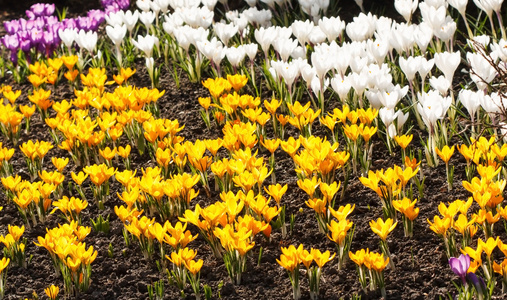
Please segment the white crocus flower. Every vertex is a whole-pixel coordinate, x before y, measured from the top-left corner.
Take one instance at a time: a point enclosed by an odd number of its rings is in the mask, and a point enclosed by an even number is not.
[[[426,53],[427,48],[430,42],[433,37],[433,30],[427,23],[423,22],[421,23],[415,27],[414,34],[414,38],[416,43],[420,49],[422,54]]]
[[[350,39],[354,41],[362,41],[372,37],[375,30],[376,17],[372,16],[370,12],[367,16],[362,12],[359,16],[353,18],[353,22],[347,24],[346,28],[346,32]]]
[[[246,3],[251,7],[255,7],[258,1],[259,0],[245,0]]]
[[[396,127],[398,132],[401,132],[404,124],[405,124],[409,117],[409,113],[408,112],[404,114],[402,110],[398,110],[396,113],[396,121],[397,125]]]
[[[154,46],[158,47],[159,41],[157,37],[151,35],[147,35],[144,37],[140,35],[138,37],[138,41],[132,40],[132,44],[133,43],[135,47],[144,52],[145,56],[148,57],[152,57],[152,54]]]
[[[58,34],[63,43],[67,48],[70,54],[71,49],[70,51],[72,45],[76,38],[77,34],[77,29],[74,29],[68,28],[64,30],[60,29],[58,32]]]
[[[419,8],[424,22],[426,23],[432,28],[433,32],[434,32],[440,28],[444,23],[446,18],[446,10],[445,6],[441,6],[437,8],[433,6],[428,5],[426,2],[422,2],[419,4]]]
[[[481,103],[480,98],[485,94],[481,91],[477,91],[479,92],[463,89],[459,92],[458,98],[469,114],[471,118],[472,123],[474,123],[475,117],[475,115],[477,111],[481,105]]]
[[[372,40],[368,40],[366,45],[368,50],[368,52],[375,60],[379,66],[383,62],[389,51],[389,43],[386,41],[382,39],[376,39],[375,41]]]
[[[324,78],[326,79],[322,81],[316,76],[312,79],[311,84],[311,88],[315,96],[315,97],[319,98],[319,94],[323,93],[328,87],[329,85],[329,78]]]
[[[289,38],[290,39],[283,40],[285,39],[279,39],[275,40],[273,44],[274,48],[279,54],[281,59],[286,62],[289,58],[298,45],[298,44],[297,40],[293,40]]]
[[[292,91],[292,86],[296,79],[299,77],[300,73],[298,65],[295,63],[290,62],[292,63],[283,62],[280,66],[279,71],[280,76],[283,78],[287,86],[289,91]]]
[[[468,52],[466,57],[471,66],[471,71],[472,71],[470,75],[472,79],[476,84],[478,89],[482,90],[486,89],[488,84],[496,77],[497,73],[495,69],[490,63],[489,61],[484,58],[482,54],[476,53]]]
[[[442,25],[441,27],[434,31],[435,36],[442,40],[442,41],[447,42],[452,39],[456,30],[457,26],[453,19],[449,16],[447,16],[445,21]]]
[[[249,43],[251,44],[245,44],[244,47],[246,55],[248,56],[251,61],[254,61],[256,55],[258,51],[258,44],[254,43]]]
[[[416,25],[409,25],[405,23],[400,23],[402,24],[397,24],[393,25],[392,29],[391,38],[390,42],[391,46],[399,52],[408,52],[412,49],[415,42],[415,31]]]
[[[311,65],[306,62],[305,63],[300,65],[300,72],[303,79],[306,82],[307,88],[310,88],[311,83],[312,79],[316,76],[316,70]]]
[[[417,105],[417,109],[421,116],[425,124],[429,130],[430,135],[433,135],[435,132],[436,122],[444,118],[451,104],[451,97],[442,97],[439,92],[431,89],[428,93],[418,93],[418,98],[419,102]]]
[[[136,3],[137,7],[143,11],[146,12],[150,10],[150,6],[151,1],[149,0],[137,0]]]
[[[214,11],[214,9],[217,3],[217,0],[203,0],[201,1],[204,6],[205,7],[210,11]]]
[[[127,27],[125,24],[121,25],[116,24],[118,25],[112,26],[108,25],[107,27],[106,25],[106,32],[108,36],[115,45],[116,46],[120,46],[125,36],[127,31]]]
[[[112,26],[119,25],[121,26],[124,22],[124,18],[125,12],[122,10],[116,11],[118,12],[107,14],[105,15],[105,19],[108,25]]]
[[[254,34],[255,38],[257,42],[260,46],[266,57],[269,50],[276,36],[274,33],[275,29],[274,27],[270,27],[268,28],[263,28],[255,29]]]
[[[399,92],[397,91],[394,91],[390,92],[379,92],[378,94],[378,98],[382,105],[387,108],[390,109],[394,109],[398,103],[401,98]]]
[[[215,33],[218,37],[224,44],[226,46],[228,46],[228,43],[231,38],[238,33],[238,26],[236,26],[232,23],[227,24],[223,23],[215,23],[213,26]]]
[[[435,53],[434,60],[437,68],[441,70],[447,80],[452,82],[455,72],[461,61],[460,52],[458,51],[456,52],[449,52]]]
[[[324,32],[318,26],[314,26],[309,36],[309,42],[313,45],[319,44],[323,43],[326,39],[326,36]],[[306,47],[303,48],[306,49]]]
[[[343,21],[338,17],[334,17],[326,18],[328,17],[323,17],[323,18],[319,20],[318,26],[326,36],[329,42],[336,40],[339,36],[341,36],[346,26],[344,21]]]
[[[110,26],[106,26],[106,32],[108,36],[111,40],[115,46],[116,54],[116,56],[118,60],[120,66],[122,66],[122,56],[120,47],[127,32],[127,27],[124,23],[123,25],[115,25],[114,27]]]
[[[420,70],[421,66],[421,61],[419,57],[415,57],[409,56],[406,60],[404,57],[400,56],[399,61],[399,65],[401,69],[407,78],[408,81],[411,82],[415,79],[415,74]]]
[[[422,86],[424,86],[424,84],[426,77],[429,73],[435,64],[435,60],[433,59],[427,60],[426,58],[422,57],[420,57],[420,67],[418,73],[419,73],[422,80]]]
[[[86,33],[84,30],[80,30],[77,34],[76,37],[76,41],[80,48],[85,48],[88,52],[93,53],[97,44],[97,41],[98,37],[97,32],[87,31]]]
[[[451,86],[451,81],[449,81],[446,77],[441,75],[438,78],[434,76],[431,77],[429,81],[432,88],[439,91],[442,96],[446,97]]]
[[[391,108],[383,107],[379,109],[379,113],[378,114],[383,123],[384,123],[385,127],[389,127],[394,121],[396,117],[396,114],[394,108]]]
[[[271,25],[272,13],[269,9],[258,10],[256,7],[252,7],[248,9],[247,9],[242,12],[242,15],[247,18],[249,23],[250,23],[255,27],[261,26],[262,27],[267,27]]]
[[[466,9],[468,2],[468,0],[447,0],[447,2],[459,12],[461,16],[465,16]]]
[[[234,68],[238,67],[243,61],[246,54],[244,49],[243,46],[238,46],[237,48],[235,47],[227,48],[225,52],[225,54],[228,60]]]
[[[499,43],[492,43],[491,50],[492,48],[492,52],[504,62],[506,62],[507,60],[507,41],[503,39],[502,39],[497,42]]]
[[[155,19],[155,13],[151,11],[147,11],[147,12],[144,11],[140,13],[139,20],[144,24],[147,29],[151,28],[153,23]]]
[[[347,99],[351,88],[351,84],[348,76],[346,76],[342,78],[341,75],[335,75],[331,80],[331,85],[333,89],[338,95],[343,104]]]
[[[395,0],[394,3],[395,8],[399,14],[403,16],[403,17],[407,23],[410,23],[411,18],[418,6],[418,0]]]
[[[169,8],[170,1],[168,0],[153,0],[153,2],[163,14],[166,14]]]
[[[139,13],[137,10],[133,12],[133,13],[129,10],[125,12],[123,16],[123,21],[126,25],[130,35],[131,33],[132,35],[132,31],[135,26],[137,23],[139,17]]]
[[[294,35],[300,44],[300,45],[306,49],[306,44],[309,40],[310,34],[311,34],[314,27],[314,23],[309,20],[303,21],[297,20],[292,23],[291,28]]]

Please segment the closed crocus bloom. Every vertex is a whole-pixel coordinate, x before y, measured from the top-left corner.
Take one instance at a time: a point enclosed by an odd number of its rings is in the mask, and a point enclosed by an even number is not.
[[[297,20],[292,23],[291,28],[294,35],[297,39],[301,46],[305,48],[306,50],[306,44],[309,40],[310,38],[310,34],[311,34],[314,27],[314,23],[309,20],[303,21]]]
[[[58,298],[59,288],[58,286],[52,285],[51,286],[47,288],[44,290],[48,297],[52,300],[56,300]]]
[[[403,16],[406,22],[410,23],[411,17],[413,13],[414,13],[418,6],[418,0],[395,0],[394,3],[395,8],[398,12],[399,14]]]
[[[457,26],[453,19],[449,16],[447,16],[444,22],[438,29],[434,31],[435,36],[442,40],[442,41],[447,42],[453,37]]]
[[[497,76],[497,72],[494,68],[489,62],[486,58],[484,58],[483,54],[477,53],[467,52],[467,61],[470,63],[472,71],[470,75],[472,79],[476,84],[478,89],[482,90],[486,89],[488,84]]]
[[[464,89],[462,89],[459,93],[458,98],[459,100],[466,109],[468,112],[471,118],[472,124],[474,121],[477,110],[480,106],[480,102],[479,100],[480,98],[478,94],[483,92],[475,92],[470,90]]]
[[[344,219],[338,222],[337,222],[333,219],[330,224],[327,224],[327,227],[330,233],[330,236],[328,233],[327,237],[331,240],[340,245],[344,242],[347,235],[348,230],[353,226],[353,222],[350,221],[350,220]]]
[[[276,38],[275,29],[274,27],[262,28],[263,27],[260,28],[255,30],[254,33],[255,38],[257,42],[261,47],[266,56],[269,49],[275,38]]]
[[[318,25],[319,27],[326,36],[329,42],[336,40],[339,36],[341,36],[346,26],[345,22],[341,20],[339,16],[335,17],[323,17],[323,18],[319,20]]]
[[[159,40],[157,37],[150,35],[146,35],[145,37],[141,36],[138,36],[138,41],[132,40],[132,42],[139,50],[143,51],[146,57],[152,57],[152,53],[154,46],[159,44]]]
[[[63,30],[61,28],[58,32],[58,34],[61,40],[68,49],[70,51],[72,44],[75,41],[77,33],[77,30],[72,28],[68,28]]]
[[[369,13],[366,16],[364,13],[360,13],[359,16],[353,18],[353,22],[349,23],[346,27],[346,32],[350,39],[354,41],[362,41],[372,37],[375,30],[375,23],[377,18]]]
[[[445,77],[448,81],[452,82],[454,74],[461,61],[460,52],[444,52],[440,53],[436,53],[434,57],[435,63],[437,67],[441,70]]]
[[[140,11],[136,10],[133,12],[129,10],[128,10],[123,14],[122,19],[123,23],[127,26],[127,30],[130,32],[128,33],[132,32],[133,29],[137,23],[139,16],[139,12]]]
[[[431,134],[433,134],[436,124],[437,120],[442,119],[445,115],[451,104],[451,100],[450,97],[443,97],[436,91],[431,91],[427,93],[418,94],[419,103],[417,104],[417,108],[422,117],[425,124],[429,129]]]
[[[376,222],[372,220],[371,222],[370,220],[370,226],[373,232],[376,233],[384,242],[386,239],[388,234],[396,227],[397,223],[397,222],[392,223],[394,221],[390,218],[388,219],[384,222],[380,217]]]
[[[125,37],[127,31],[127,27],[124,23],[123,25],[118,25],[110,26],[106,26],[106,32],[108,36],[115,45],[120,45],[122,42],[124,37]]]
[[[439,29],[445,21],[446,15],[446,10],[445,6],[441,6],[437,8],[429,5],[425,2],[420,2],[419,7],[424,22],[426,23],[435,31]]]
[[[489,260],[493,251],[496,247],[498,243],[499,239],[498,235],[496,238],[496,239],[489,237],[487,241],[485,243],[480,237],[478,240],[478,247],[481,247],[486,254]]]
[[[470,266],[470,256],[467,254],[464,255],[462,253],[458,258],[452,257],[449,259],[449,263],[452,271],[457,275],[459,276],[465,286],[466,284],[466,278],[467,272]]]
[[[114,13],[110,13],[105,15],[105,19],[108,25],[112,26],[113,27],[117,25],[121,26],[124,22],[124,20],[123,22],[125,12],[122,10],[120,10]]]
[[[0,274],[6,269],[10,262],[10,258],[8,258],[4,257],[4,259],[3,257],[1,261],[0,259]]]
[[[348,94],[350,91],[351,87],[352,87],[348,76],[343,77],[337,74],[331,80],[331,85],[333,89],[338,95],[341,101],[343,101],[347,100]]]
[[[473,1],[479,9],[483,10],[486,14],[487,16],[491,18],[494,9],[494,5],[496,9],[496,3],[499,2],[501,7],[501,3],[500,1],[492,0],[473,0]]]
[[[215,23],[213,26],[215,33],[218,37],[224,44],[226,46],[228,46],[228,43],[231,38],[238,33],[238,26],[236,26],[232,23],[224,24],[226,23]]]
[[[423,57],[420,57],[420,67],[418,71],[422,79],[424,85],[424,82],[427,75],[431,70],[433,67],[435,63],[434,59],[427,60]]]
[[[446,235],[447,230],[450,228],[451,224],[451,220],[452,219],[444,217],[442,220],[439,216],[434,216],[434,220],[433,224],[428,218],[427,221],[430,225],[430,229],[439,235]]]
[[[238,67],[243,61],[246,54],[242,46],[238,46],[237,48],[235,47],[227,48],[225,52],[225,55],[230,64],[234,67]]]
[[[448,3],[457,10],[460,14],[460,15],[464,16],[468,2],[468,0],[447,0]]]
[[[451,81],[450,81],[445,77],[441,75],[442,76],[436,77],[432,76],[429,81],[432,88],[439,91],[439,92],[442,96],[446,97],[451,86]]]
[[[85,49],[89,52],[94,52],[95,48],[96,48],[97,42],[98,37],[97,32],[80,30],[77,34],[75,38],[77,43],[80,47]]]

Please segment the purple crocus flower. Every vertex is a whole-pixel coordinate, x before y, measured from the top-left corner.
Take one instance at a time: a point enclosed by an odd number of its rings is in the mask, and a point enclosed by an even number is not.
[[[467,277],[475,288],[477,292],[478,298],[480,300],[487,298],[488,292],[489,294],[488,289],[486,284],[483,278],[478,276],[474,273],[468,273]]]
[[[69,18],[71,19],[65,19],[61,21],[62,28],[61,29],[63,30],[67,28],[77,28],[76,20],[73,18]]]
[[[32,46],[30,39],[26,38],[24,39],[20,39],[20,42],[19,47],[23,52],[28,53],[30,50]]]
[[[19,47],[19,40],[17,36],[18,35],[7,35],[3,37],[2,42],[6,48],[12,51],[17,51],[17,50]]]
[[[467,272],[470,266],[470,257],[467,253],[466,255],[461,254],[458,258],[452,257],[449,259],[449,263],[452,271],[461,278],[462,281],[464,285],[466,284],[466,280]]]
[[[13,20],[9,21],[5,21],[4,23],[4,27],[7,33],[11,35],[16,33],[19,30],[21,26],[19,20]]]
[[[31,5],[30,10],[26,10],[26,14],[29,19],[32,19],[38,17],[45,16],[49,16],[53,14],[55,10],[55,4],[36,3],[38,4]]]
[[[105,13],[101,10],[90,10],[87,14],[88,17],[94,20],[98,23],[102,23],[105,19]]]

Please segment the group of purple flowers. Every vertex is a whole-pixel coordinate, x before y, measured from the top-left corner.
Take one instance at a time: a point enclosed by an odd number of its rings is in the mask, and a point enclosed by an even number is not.
[[[27,19],[23,18],[4,22],[4,24],[7,34],[0,39],[5,48],[10,50],[10,59],[15,65],[17,62],[19,49],[23,51],[28,60],[32,49],[48,57],[52,54],[55,49],[60,45],[61,41],[59,34],[59,30],[74,29],[88,31],[96,31],[105,18],[105,15],[130,8],[130,0],[100,0],[103,10],[95,9],[88,11],[86,17],[67,18],[60,21],[55,14],[55,4],[50,4],[40,3],[32,5],[26,12]]]

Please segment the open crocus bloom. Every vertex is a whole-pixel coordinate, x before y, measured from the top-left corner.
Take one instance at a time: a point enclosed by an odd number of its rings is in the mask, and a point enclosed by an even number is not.
[[[466,255],[461,254],[458,258],[452,257],[449,259],[449,263],[452,271],[461,278],[462,281],[465,286],[466,282],[467,271],[470,266],[470,257],[467,253]]]

